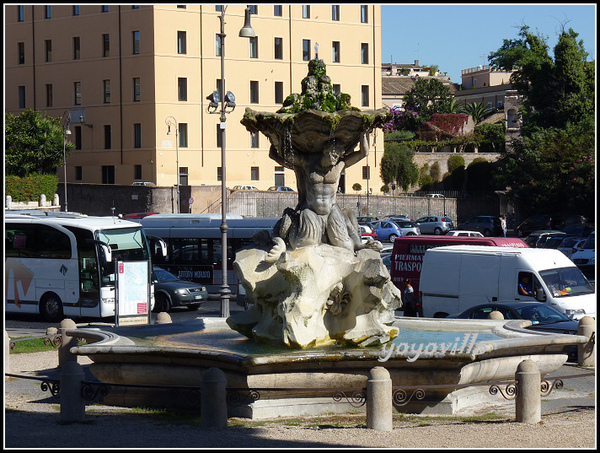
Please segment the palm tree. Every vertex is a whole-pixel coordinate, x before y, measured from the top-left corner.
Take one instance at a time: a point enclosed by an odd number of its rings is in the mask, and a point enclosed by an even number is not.
[[[472,116],[475,124],[478,124],[483,118],[485,116],[493,110],[490,107],[481,103],[473,102],[468,104],[464,107],[464,111]]]

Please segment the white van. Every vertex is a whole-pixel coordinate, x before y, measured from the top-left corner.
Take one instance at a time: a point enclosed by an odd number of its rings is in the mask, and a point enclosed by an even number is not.
[[[576,321],[585,315],[595,317],[596,305],[596,298],[593,287],[572,261],[559,251],[552,249],[543,249],[459,245],[438,247],[426,251],[423,261],[420,283],[424,317],[445,317],[450,314],[462,312],[472,306],[488,302],[505,302],[519,300],[536,300],[548,304]],[[519,284],[525,275],[529,277],[535,296],[524,296],[519,291]]]

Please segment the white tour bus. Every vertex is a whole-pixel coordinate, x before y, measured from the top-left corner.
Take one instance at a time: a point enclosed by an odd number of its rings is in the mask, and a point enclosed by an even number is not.
[[[154,263],[182,279],[199,283],[206,286],[210,294],[218,294],[222,283],[221,266],[222,262],[221,243],[221,230],[222,218],[221,214],[155,214],[138,220],[147,235],[159,238],[167,243],[167,256],[154,256]],[[233,268],[233,264],[237,250],[252,243],[252,237],[260,231],[267,230],[270,234],[279,217],[245,217],[233,214],[227,214],[227,260],[228,264],[227,279],[232,294],[237,294],[239,282]]]
[[[23,313],[40,314],[47,322],[57,322],[66,317],[104,317],[115,316],[115,261],[148,261],[148,284],[151,288],[151,265],[149,243],[142,228],[138,223],[111,217],[91,217],[80,215],[23,215],[5,211],[5,313]],[[153,295],[151,290],[151,309],[153,305]]]

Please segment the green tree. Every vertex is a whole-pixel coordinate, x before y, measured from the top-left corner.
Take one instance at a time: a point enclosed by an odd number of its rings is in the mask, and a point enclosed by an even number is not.
[[[414,152],[405,144],[393,141],[386,141],[384,147],[384,154],[381,160],[380,167],[380,175],[384,183],[387,185],[394,183],[401,187],[405,192],[413,185],[418,182],[419,172],[418,168],[413,162]]]
[[[481,103],[476,102],[466,103],[466,105],[464,108],[465,113],[470,114],[473,118],[475,124],[479,123],[484,117],[492,111],[490,107]]]
[[[436,113],[450,113],[453,98],[448,87],[438,80],[434,79],[416,78],[413,87],[405,94],[403,99],[405,103],[404,106],[405,111],[418,114],[414,119],[414,124],[410,125],[411,129],[405,127],[410,130],[415,130],[423,123],[430,120],[432,115]]]
[[[63,164],[63,130],[60,124],[60,118],[54,118],[44,113],[28,109],[16,116],[8,112],[5,115],[5,171],[7,175],[24,176],[34,173],[51,174],[56,172],[56,168]],[[67,155],[75,146],[67,141],[66,146]]]
[[[505,129],[504,124],[482,124],[475,127],[474,132],[475,139],[479,144],[479,152],[492,152],[499,153],[504,149],[505,141]]]

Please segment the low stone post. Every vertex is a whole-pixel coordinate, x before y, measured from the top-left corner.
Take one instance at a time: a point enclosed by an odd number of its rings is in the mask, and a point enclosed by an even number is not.
[[[204,372],[202,377],[201,396],[201,426],[208,428],[223,428],[227,427],[228,415],[228,411],[226,397],[227,380],[223,371],[215,367],[211,367]]]
[[[58,349],[59,367],[63,367],[67,362],[73,361],[77,362],[77,357],[69,351],[71,348],[77,346],[77,337],[72,337],[67,335],[66,332],[70,330],[74,330],[77,328],[76,324],[73,320],[69,319],[65,319],[61,321],[59,326],[58,333],[60,335],[61,341],[60,345]]]
[[[367,428],[382,431],[391,431],[393,427],[392,418],[393,405],[392,400],[392,381],[388,370],[383,367],[374,367],[369,371],[367,383]]]
[[[588,342],[584,344],[577,344],[578,360],[578,366],[595,366],[595,358],[594,354],[595,346],[595,323],[593,318],[589,316],[584,316],[579,320],[579,324],[577,334],[588,337]]]
[[[6,196],[5,204],[5,208],[8,209],[12,209],[12,197],[9,195]]]
[[[170,316],[167,312],[159,312],[156,317],[155,324],[167,324],[172,323],[172,320]]]
[[[60,421],[66,423],[70,423],[83,422],[85,417],[85,401],[82,395],[82,383],[85,379],[85,374],[82,366],[76,362],[70,361],[65,364],[61,372],[60,379]]]
[[[523,361],[518,365],[515,377],[517,384],[516,409],[516,421],[519,422],[534,424],[541,421],[541,382],[539,369],[535,362],[528,359]]]
[[[496,310],[494,310],[489,313],[488,318],[489,319],[499,320],[503,320],[504,319],[504,315],[500,311]]]
[[[41,207],[46,207],[47,202],[45,194],[41,194],[40,196],[39,205]]]

